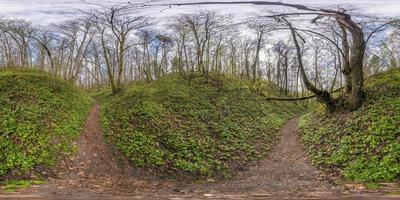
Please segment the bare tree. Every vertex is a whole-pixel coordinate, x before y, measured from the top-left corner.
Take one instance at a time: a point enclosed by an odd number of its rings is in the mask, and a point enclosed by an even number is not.
[[[99,38],[101,43],[109,77],[113,92],[114,93],[121,91],[121,85],[125,67],[125,55],[128,49],[132,47],[135,43],[131,39],[133,32],[149,25],[149,19],[142,16],[131,16],[129,7],[123,6],[114,6],[110,8],[105,8],[102,10],[98,10],[90,16],[91,21],[95,26],[99,34]],[[115,56],[113,60],[113,55]]]
[[[264,20],[262,21],[257,20],[254,20],[250,21],[248,26],[253,30],[256,32],[256,48],[255,57],[252,65],[253,81],[254,83],[257,77],[257,70],[259,63],[260,52],[264,45],[264,41],[263,40],[266,33],[273,30],[274,29],[273,24],[269,22]]]

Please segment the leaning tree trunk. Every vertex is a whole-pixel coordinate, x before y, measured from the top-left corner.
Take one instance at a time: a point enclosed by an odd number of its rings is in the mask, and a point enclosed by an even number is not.
[[[341,30],[341,40],[343,52],[342,63],[343,61],[342,65],[343,67],[342,72],[345,77],[345,92],[347,93],[351,93],[352,89],[351,71],[350,62],[350,48],[348,39],[348,35],[346,30],[346,26],[339,20],[337,20],[337,22]]]
[[[351,79],[351,93],[349,101],[351,109],[356,109],[360,108],[363,102],[364,98],[363,81],[364,81],[363,72],[363,61],[366,47],[366,43],[364,37],[363,29],[352,20],[350,15],[342,14],[339,20],[342,24],[343,23],[351,34],[352,38],[352,44],[350,50],[350,65],[351,73],[350,71]]]
[[[307,89],[314,93],[318,99],[320,101],[326,105],[328,112],[333,113],[336,109],[337,104],[336,102],[331,96],[331,94],[327,91],[318,89],[308,78],[306,74],[302,60],[302,58],[300,46],[298,42],[295,30],[289,22],[288,25],[291,31],[292,38],[296,48],[297,57],[300,73],[302,77],[304,83]]]

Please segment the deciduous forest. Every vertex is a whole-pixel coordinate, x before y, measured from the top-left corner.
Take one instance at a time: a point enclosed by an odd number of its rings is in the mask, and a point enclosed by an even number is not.
[[[362,14],[356,9],[343,5],[318,7],[284,1],[190,1],[186,2],[162,1],[137,1],[102,4],[101,2],[81,1],[80,4],[91,8],[74,10],[75,16],[49,24],[39,24],[19,17],[1,17],[0,23],[0,198],[20,199],[26,196],[39,199],[69,198],[84,199],[142,198],[147,199],[234,199],[309,198],[319,199],[334,198],[400,198],[400,16],[385,16]],[[213,9],[200,9],[209,6],[221,9],[252,7],[262,11],[240,17]],[[171,9],[186,9],[190,11],[161,17],[147,13],[154,9],[161,15]]]

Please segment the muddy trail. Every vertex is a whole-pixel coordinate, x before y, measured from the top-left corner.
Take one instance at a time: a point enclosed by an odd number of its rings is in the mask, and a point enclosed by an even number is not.
[[[302,147],[297,134],[297,119],[290,120],[281,131],[281,139],[266,159],[255,164],[247,170],[238,173],[236,177],[232,180],[192,184],[185,184],[161,179],[148,173],[132,168],[128,161],[115,154],[115,150],[104,141],[99,118],[99,111],[100,107],[97,103],[92,109],[86,123],[84,132],[76,142],[78,150],[76,155],[64,161],[51,173],[53,178],[49,178],[48,183],[12,193],[0,194],[0,199],[286,199],[400,199],[400,195],[388,195],[389,188],[383,190],[368,192],[357,189],[356,185],[345,188],[336,186],[332,182],[310,165],[307,156]]]

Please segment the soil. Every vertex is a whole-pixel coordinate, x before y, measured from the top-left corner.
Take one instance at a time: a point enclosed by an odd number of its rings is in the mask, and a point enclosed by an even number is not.
[[[104,141],[99,120],[99,107],[97,103],[92,109],[86,123],[84,131],[76,142],[78,149],[77,154],[64,161],[52,173],[54,178],[49,178],[48,183],[21,190],[17,192],[0,194],[0,199],[142,199],[400,199],[399,186],[388,185],[376,191],[368,191],[360,185],[352,184],[337,186],[330,177],[322,174],[310,164],[306,154],[299,140],[297,132],[297,125],[298,119],[292,119],[285,125],[281,132],[281,139],[267,158],[251,166],[246,170],[240,171],[232,180],[218,181],[210,179],[201,183],[194,183],[190,184],[161,179],[149,172],[136,169],[131,167],[128,161],[123,159],[112,147]]]

